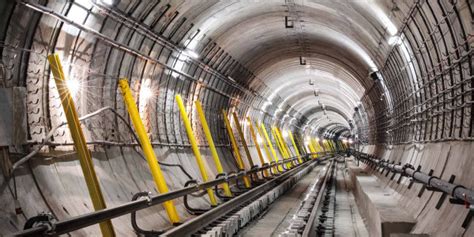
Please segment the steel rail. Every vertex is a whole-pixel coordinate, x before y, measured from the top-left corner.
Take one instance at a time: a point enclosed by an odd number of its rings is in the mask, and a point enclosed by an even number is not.
[[[186,236],[190,236],[228,213],[234,210],[244,203],[252,200],[257,197],[258,197],[274,188],[283,182],[291,178],[295,174],[309,167],[320,159],[313,159],[305,162],[300,165],[265,183],[260,185],[245,193],[197,217],[183,224],[164,233],[163,236],[178,237]]]
[[[324,195],[324,190],[326,189],[327,183],[327,182],[330,177],[329,173],[332,168],[333,164],[334,166],[334,161],[331,161],[331,162],[327,168],[326,166],[326,170],[324,175],[324,179],[320,179],[321,185],[319,189],[317,198],[312,208],[310,216],[307,221],[304,229],[302,235],[304,237],[312,236],[312,233],[315,233],[314,226],[318,212],[322,199]]]
[[[412,165],[408,163],[404,165],[391,163],[388,161],[375,158],[374,156],[356,151],[353,151],[354,156],[358,159],[364,161],[373,165],[377,167],[381,167],[389,170],[395,173],[399,173],[403,176],[410,177],[415,181],[421,183],[434,190],[442,192],[450,195],[459,201],[464,203],[467,207],[474,204],[474,190],[470,189],[458,184],[451,183],[447,181],[443,180],[438,177],[427,174],[415,169]]]
[[[185,196],[199,191],[208,189],[220,184],[227,183],[230,181],[234,181],[249,175],[253,175],[263,171],[298,159],[297,157],[291,157],[293,158],[245,171],[241,171],[236,174],[230,175],[213,180],[166,193],[156,195],[149,198],[125,203],[118,206],[104,209],[55,222],[50,225],[42,225],[14,233],[12,236],[54,236],[63,234],[90,226],[108,220],[160,204],[167,201]],[[281,180],[280,177],[285,177],[295,170],[305,166],[313,160],[307,160],[307,161],[291,170],[282,174],[274,179]],[[307,158],[308,154],[304,157]],[[273,180],[266,182],[267,183]]]

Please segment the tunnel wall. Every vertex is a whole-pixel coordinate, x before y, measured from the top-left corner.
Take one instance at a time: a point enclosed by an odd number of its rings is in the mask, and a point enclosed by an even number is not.
[[[23,229],[27,217],[31,217],[43,212],[50,212],[60,220],[94,211],[77,157],[72,153],[58,153],[54,156],[35,157],[24,167],[18,170],[16,181],[19,205],[23,211],[23,215],[15,214],[15,203],[5,183],[2,175],[0,179],[1,185],[0,208],[0,235],[7,235]],[[130,201],[134,194],[143,191],[149,191],[154,195],[158,194],[157,190],[146,161],[130,148],[111,147],[101,152],[92,152],[94,164],[105,201],[108,207],[116,206]],[[156,155],[160,161],[171,164],[181,164],[186,171],[195,179],[202,181],[194,156],[190,148],[155,148]],[[166,212],[160,204],[138,212],[137,217],[138,225],[146,230],[156,230],[170,228]],[[161,167],[170,190],[182,188],[188,179],[178,167],[167,167],[162,165]],[[128,236],[135,235],[130,223],[130,215],[125,215],[112,220],[117,236]],[[209,178],[215,177],[217,173],[208,148],[202,148],[201,151],[205,161]],[[74,236],[96,236],[100,234],[100,228],[96,225],[73,232]],[[205,195],[200,198],[190,197],[190,206],[198,208],[209,208],[210,204],[208,197]],[[182,199],[175,199],[174,202],[177,207],[182,221],[192,217],[185,209]],[[232,159],[221,159],[224,171],[229,173],[238,169]],[[218,148],[219,157],[233,157],[229,149]],[[259,164],[254,147],[250,147],[253,160],[256,164]],[[242,155],[247,168],[250,168],[245,155]]]
[[[414,217],[417,222],[411,233],[422,234],[428,234],[431,236],[472,236],[474,233],[474,227],[472,223],[465,228],[462,227],[469,210],[463,205],[454,205],[449,202],[449,196],[442,202],[440,202],[442,193],[427,190],[421,191],[424,185],[415,183],[409,189],[410,180],[407,178],[402,178],[400,183],[397,183],[399,177],[399,173],[391,180],[392,174],[386,175],[386,171],[382,174],[376,171],[372,172],[379,178],[382,183],[392,189],[399,202],[400,206]],[[471,142],[454,142],[420,144],[400,145],[390,145],[386,146],[382,149],[376,149],[372,146],[365,147],[361,150],[377,155],[381,158],[391,162],[404,164],[407,163],[411,164],[416,168],[421,165],[420,172],[428,173],[433,169],[433,175],[444,180],[450,180],[451,176],[454,175],[454,183],[460,185],[467,187],[474,187],[474,181],[472,175],[473,161],[471,155],[474,150],[474,144]],[[437,209],[438,202],[443,203]]]

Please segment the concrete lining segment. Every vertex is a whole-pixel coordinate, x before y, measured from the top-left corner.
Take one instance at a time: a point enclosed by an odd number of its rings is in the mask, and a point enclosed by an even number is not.
[[[364,217],[367,221],[369,236],[382,236],[387,237],[394,233],[410,233],[416,222],[415,218],[414,218],[400,207],[390,188],[383,187],[381,182],[374,176],[367,173],[361,168],[357,167],[354,163],[348,161],[349,170],[354,189],[354,193],[358,207]]]

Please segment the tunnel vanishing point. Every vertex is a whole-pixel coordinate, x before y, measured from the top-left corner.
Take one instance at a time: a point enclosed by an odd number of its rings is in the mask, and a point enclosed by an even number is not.
[[[389,237],[474,236],[474,71],[473,51],[474,1],[466,0],[0,0],[0,213],[0,236],[305,236],[385,236]]]

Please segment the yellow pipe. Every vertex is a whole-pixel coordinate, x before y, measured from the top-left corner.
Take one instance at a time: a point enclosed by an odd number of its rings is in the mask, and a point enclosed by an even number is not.
[[[275,127],[278,137],[279,136],[281,143],[282,147],[285,151],[286,155],[288,159],[292,156],[291,152],[288,147],[286,143],[285,139],[282,134],[281,130],[277,127]]]
[[[274,126],[272,129],[272,133],[278,148],[282,156],[283,160],[286,160],[288,157],[285,151],[277,134],[276,129]],[[288,168],[290,168],[288,163],[287,162],[285,166]]]
[[[243,146],[249,163],[252,168],[254,165],[249,149],[246,141],[244,135],[243,130],[241,126],[236,112],[233,112],[233,116],[236,127],[238,132],[241,139],[241,142]]]
[[[237,163],[239,167],[239,169],[244,170],[245,170],[244,164],[240,155],[240,152],[236,141],[233,132],[231,125],[226,112],[224,111],[226,110],[222,110],[224,122],[225,122],[226,127],[231,143],[232,147],[234,151],[235,156],[237,160]],[[251,187],[249,178],[246,176],[244,176],[244,183],[247,188]]]
[[[50,65],[65,114],[70,132],[80,163],[85,180],[93,206],[96,211],[106,208],[106,203],[105,203],[94,167],[90,151],[88,150],[85,137],[84,137],[78,117],[74,102],[68,88],[67,87],[66,80],[58,54],[53,54],[48,56],[48,58]],[[110,220],[101,222],[99,225],[102,235],[108,237],[115,236],[114,228]]]
[[[260,124],[263,133],[268,145],[273,156],[274,161],[277,162],[279,161],[278,157],[276,153],[272,143],[269,137],[264,124],[262,122],[261,125]],[[280,169],[277,170],[279,170],[283,169],[282,168],[280,164]]]
[[[316,153],[315,155],[316,151],[313,146],[311,142],[310,143],[309,141],[308,146],[310,150],[312,154],[313,152],[312,158],[314,158],[312,159],[317,158]]]
[[[119,79],[119,86],[126,105],[131,119],[139,139],[144,154],[146,158],[148,164],[155,183],[160,193],[165,193],[169,192],[169,190],[166,181],[162,172],[154,151],[142,121],[140,117],[139,112],[128,83],[127,79]],[[163,203],[168,215],[170,221],[174,224],[179,223],[179,217],[175,207],[172,201],[168,201]]]
[[[224,173],[224,171],[217,152],[207,121],[200,102],[196,99],[195,104],[196,108],[202,127],[209,145],[211,153],[212,156],[218,173]],[[228,183],[223,183],[223,187],[224,193],[226,196],[231,197],[232,195]]]
[[[289,136],[293,146],[298,159],[299,163],[302,163],[302,160],[297,146],[294,139],[293,135],[291,131],[287,132],[289,133]]]
[[[181,117],[185,126],[189,141],[190,141],[192,149],[196,159],[202,178],[203,181],[206,182],[208,181],[207,171],[206,170],[204,162],[201,156],[201,155],[197,142],[193,132],[190,120],[189,120],[187,112],[182,99],[180,95],[178,93],[175,97],[180,111]],[[217,201],[214,194],[213,189],[209,188],[208,187],[207,192],[212,206],[217,206]]]
[[[265,137],[261,129],[258,125],[258,123],[255,123],[255,127],[256,127],[259,134],[263,139],[261,140],[263,140],[262,144],[264,148],[265,153],[269,161],[269,162],[273,160],[273,156],[272,158],[271,153],[267,144],[266,141]],[[279,170],[275,167],[273,167],[274,172],[276,173]]]
[[[310,142],[310,144],[313,149],[313,153],[315,153],[313,156],[313,158],[317,158],[319,156],[316,154],[318,152],[318,148],[317,143],[315,139],[311,138],[309,144]]]
[[[265,163],[262,152],[261,152],[259,143],[258,142],[257,137],[255,132],[251,121],[249,117],[247,117],[247,119],[249,127],[250,133],[254,142],[262,167],[264,163]],[[265,169],[264,172],[265,176],[268,176],[268,170]]]

